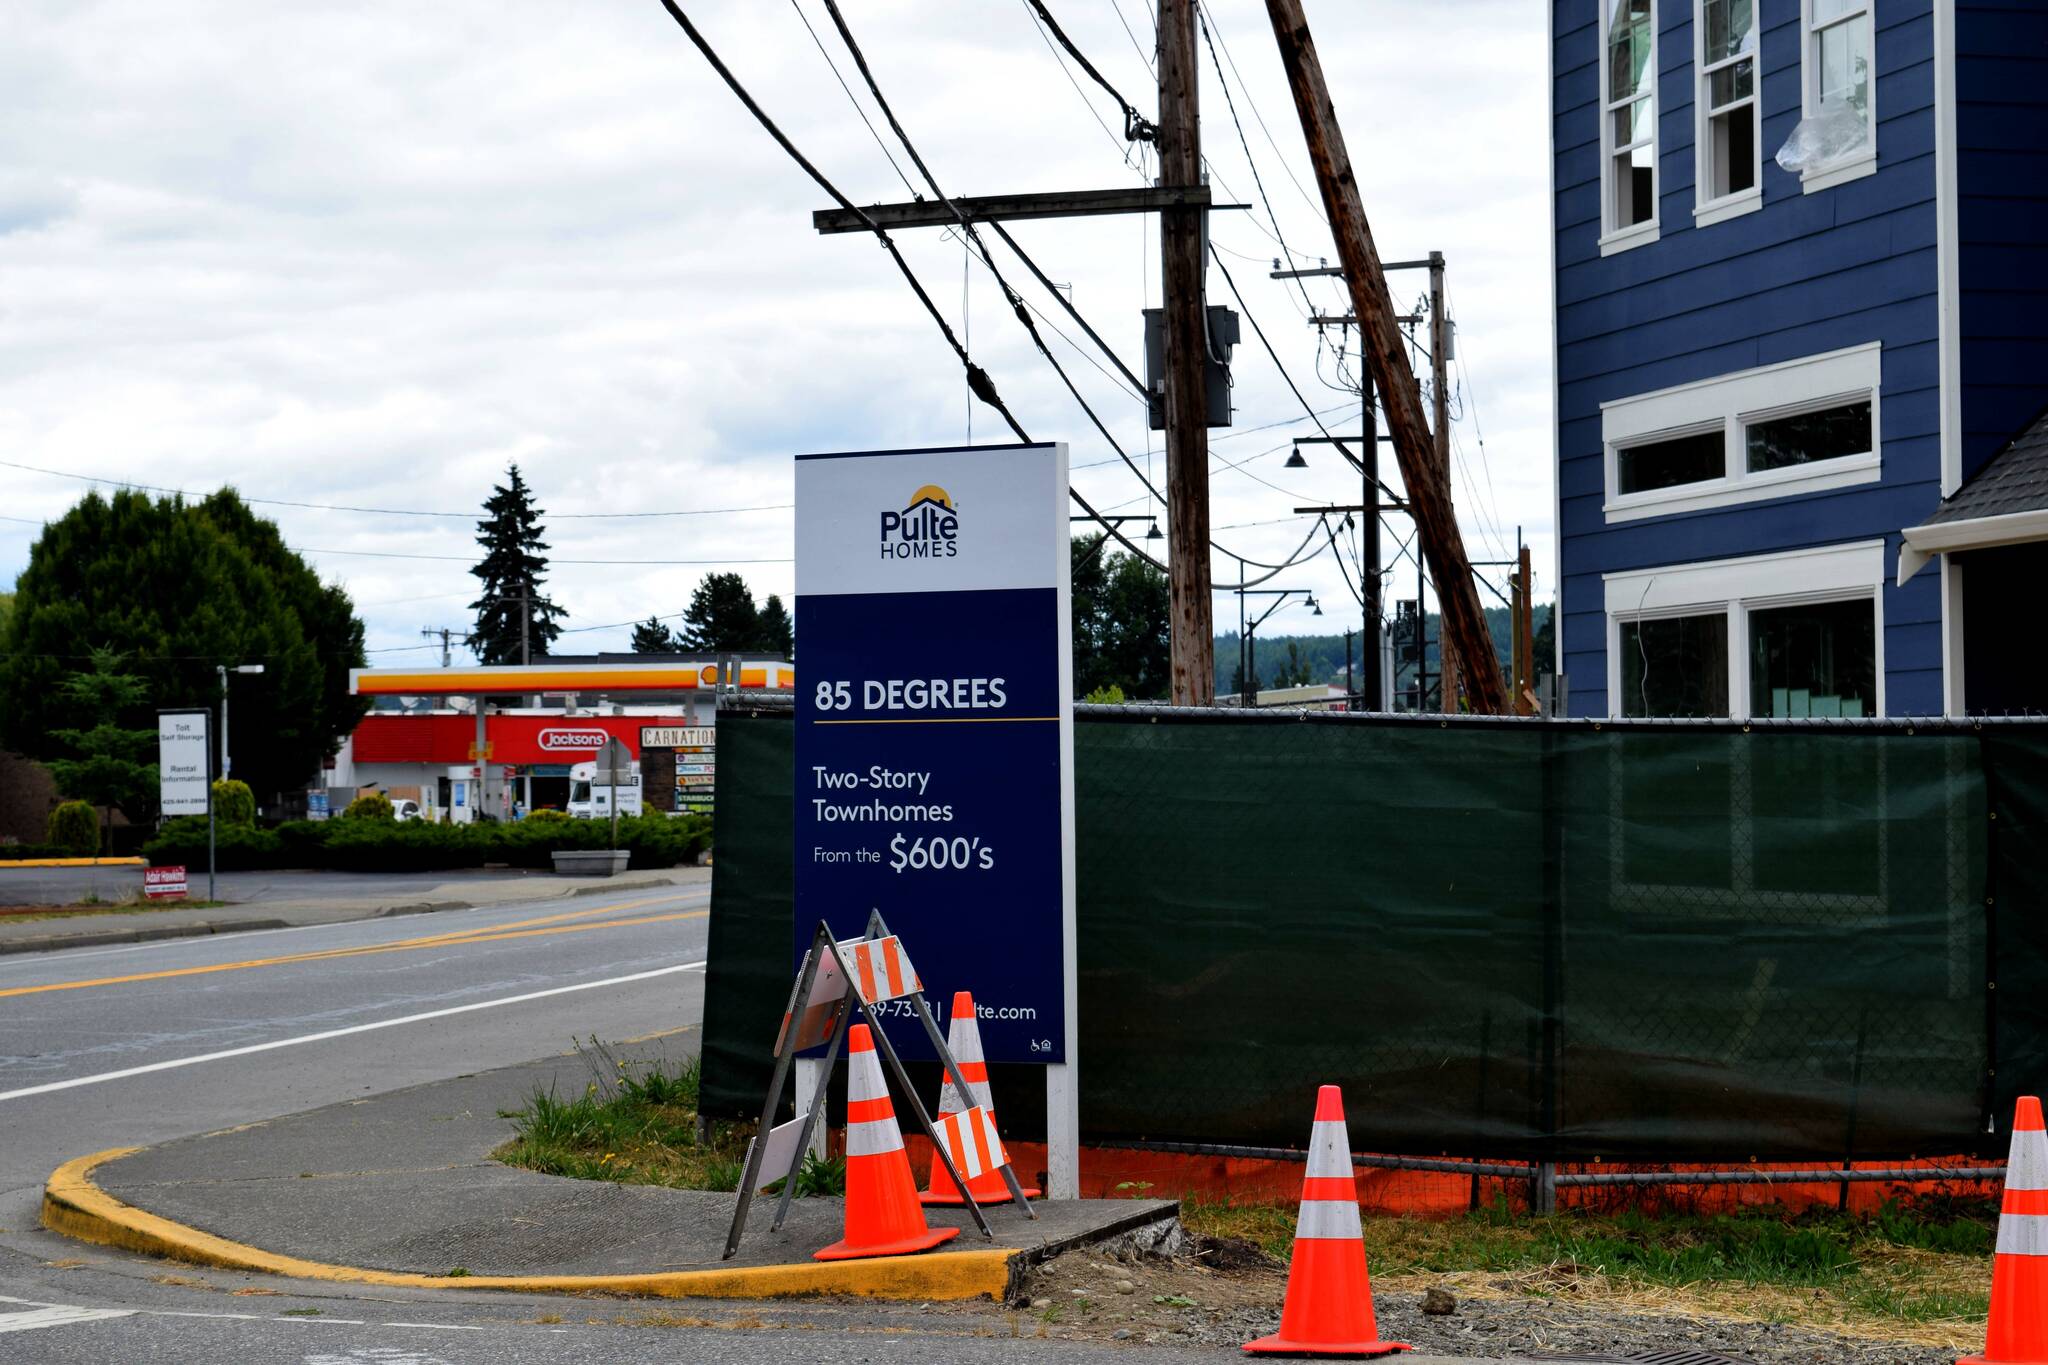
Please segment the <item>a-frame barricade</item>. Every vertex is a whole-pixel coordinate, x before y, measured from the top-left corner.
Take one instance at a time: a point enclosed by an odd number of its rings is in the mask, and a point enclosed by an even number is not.
[[[920,1021],[947,1074],[962,1095],[971,1093],[923,995],[923,986],[902,947],[877,912],[872,912],[863,938],[837,941],[824,921],[820,921],[796,977],[775,1046],[773,1072],[756,1135],[749,1143],[736,1207],[723,1258],[736,1254],[755,1193],[779,1180],[783,1184],[772,1228],[780,1230],[793,1200],[796,1175],[814,1132],[822,1124],[833,1071],[856,1011],[868,1023],[880,1053],[905,1098],[920,1132],[931,1142],[936,1159],[961,1191],[967,1209],[985,1238],[993,1241],[993,1232],[981,1207],[966,1193],[967,1183],[915,1090],[873,1007],[890,999],[905,999]],[[822,1044],[826,1047],[813,1095],[793,1097],[799,1114],[787,1123],[773,1126],[796,1055]],[[1006,1158],[999,1168],[1014,1200],[1033,1220],[1037,1217]]]

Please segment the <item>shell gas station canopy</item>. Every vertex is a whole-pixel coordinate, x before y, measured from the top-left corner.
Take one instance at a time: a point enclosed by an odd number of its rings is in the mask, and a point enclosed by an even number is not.
[[[741,690],[784,691],[794,687],[794,666],[787,663],[746,661],[731,665],[732,678],[722,678],[718,662],[654,663],[579,663],[545,661],[527,665],[492,665],[430,669],[351,669],[351,694],[369,696],[444,696],[572,694],[613,695],[629,693],[715,691],[722,682]]]

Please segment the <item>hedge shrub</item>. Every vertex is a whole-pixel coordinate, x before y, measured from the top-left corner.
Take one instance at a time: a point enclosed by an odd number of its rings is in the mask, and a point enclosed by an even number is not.
[[[254,826],[256,818],[256,806],[251,789],[248,784],[236,779],[220,779],[211,784],[214,807],[220,825]]]
[[[48,827],[48,843],[64,851],[60,856],[91,857],[97,852],[100,840],[100,818],[94,807],[83,801],[70,800],[60,803],[52,812]]]
[[[353,799],[342,813],[342,818],[352,820],[378,820],[390,822],[395,820],[395,809],[390,799],[381,792],[367,792]]]
[[[0,862],[30,860],[35,860],[73,856],[69,850],[50,844],[14,844],[0,846]]]
[[[219,867],[227,869],[319,868],[346,871],[425,871],[497,864],[547,869],[555,849],[598,849],[610,847],[610,822],[594,820],[527,820],[510,823],[453,824],[344,818],[318,822],[290,821],[273,829],[221,826],[216,849]],[[673,818],[655,812],[619,820],[619,846],[631,850],[631,868],[659,868],[691,862],[711,845],[711,819],[696,814]],[[204,865],[207,852],[206,821],[201,817],[183,817],[167,822],[160,834],[144,846],[144,855],[154,864]]]

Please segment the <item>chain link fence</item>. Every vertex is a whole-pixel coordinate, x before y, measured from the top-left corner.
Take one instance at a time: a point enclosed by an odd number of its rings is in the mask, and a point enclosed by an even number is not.
[[[1841,1160],[2000,1150],[2012,1096],[2046,1077],[2048,725],[2014,722],[1592,723],[1081,707],[1076,728],[1082,1119],[1087,1141],[1297,1148],[1315,1086],[1343,1085],[1353,1142],[1360,1150],[1566,1162]],[[754,1115],[791,972],[792,721],[785,708],[722,714],[703,1091],[708,1114]],[[1042,1133],[1042,1084],[1024,1067],[993,1069],[1008,1134]]]

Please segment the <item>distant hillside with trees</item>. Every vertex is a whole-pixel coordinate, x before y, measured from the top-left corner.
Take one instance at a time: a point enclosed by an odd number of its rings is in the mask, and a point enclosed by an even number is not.
[[[1261,630],[1254,637],[1256,649],[1255,674],[1263,688],[1306,682],[1344,684],[1346,641],[1343,635],[1269,634]],[[1218,635],[1215,647],[1216,685],[1219,694],[1235,694],[1240,654],[1238,633],[1233,630]],[[1512,652],[1512,615],[1505,606],[1485,609],[1487,625],[1503,670],[1507,668]],[[1551,606],[1539,603],[1532,614],[1539,674],[1548,673]],[[1427,613],[1428,662],[1431,673],[1436,671],[1441,630],[1438,614]],[[1356,631],[1350,642],[1354,684],[1361,666]]]

